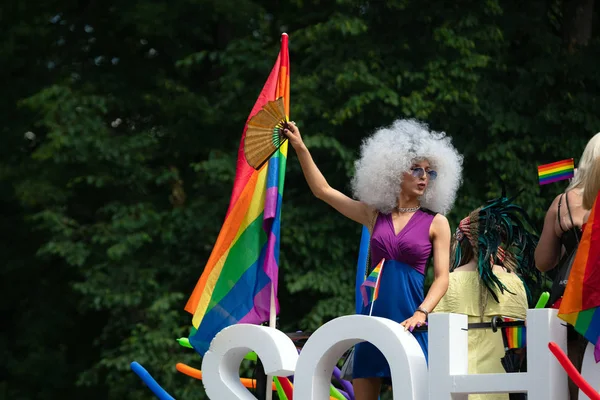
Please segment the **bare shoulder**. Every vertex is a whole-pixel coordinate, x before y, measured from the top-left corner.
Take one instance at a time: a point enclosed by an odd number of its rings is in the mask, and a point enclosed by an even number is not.
[[[587,210],[583,207],[583,191],[576,189],[572,189],[567,192],[566,195],[568,197],[569,205],[568,203],[569,208],[574,215],[573,215],[576,225],[580,225],[577,222],[581,219],[582,222]]]
[[[556,220],[558,213],[558,205],[564,193],[560,193],[562,194],[557,195],[552,202],[547,210],[546,215],[546,220],[548,221],[552,221]]]
[[[447,217],[443,215],[438,213],[433,219],[430,229],[430,236],[433,238],[441,236],[439,235],[445,236],[449,236],[450,232],[450,226]]]
[[[561,200],[561,199],[564,194],[565,193],[562,193],[556,196],[548,209],[548,212],[552,212],[552,213],[556,214],[558,210],[558,205]]]
[[[431,224],[439,227],[443,227],[448,226],[449,228],[449,223],[447,217],[443,215],[438,213],[439,214],[436,214]]]

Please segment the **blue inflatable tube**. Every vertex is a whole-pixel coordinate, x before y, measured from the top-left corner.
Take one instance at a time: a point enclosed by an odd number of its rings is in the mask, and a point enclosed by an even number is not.
[[[176,400],[163,389],[149,373],[148,371],[137,362],[133,361],[130,365],[131,368],[141,379],[156,396],[159,400]]]

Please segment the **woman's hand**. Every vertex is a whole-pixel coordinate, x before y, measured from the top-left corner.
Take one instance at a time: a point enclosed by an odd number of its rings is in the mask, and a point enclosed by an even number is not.
[[[289,129],[284,129],[283,133],[286,135],[290,143],[295,150],[297,150],[305,146],[303,141],[299,130],[294,121],[290,121],[287,125],[288,125]]]
[[[423,312],[417,311],[413,314],[413,316],[407,319],[400,324],[405,327],[405,331],[407,330],[411,332],[413,331],[415,327],[419,327],[427,325],[426,319],[426,315]]]
[[[366,204],[351,198],[330,186],[316,165],[303,141],[298,128],[294,121],[289,121],[286,128],[283,131],[295,151],[301,166],[303,173],[312,192],[316,197],[322,200],[350,219],[364,225],[369,225],[373,218],[374,212]]]

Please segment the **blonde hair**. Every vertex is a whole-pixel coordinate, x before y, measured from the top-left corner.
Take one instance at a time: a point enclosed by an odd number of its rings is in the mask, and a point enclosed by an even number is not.
[[[433,168],[437,170],[438,175],[436,181],[431,181],[421,200],[421,205],[435,212],[445,214],[450,211],[454,203],[457,191],[462,181],[462,168],[463,158],[453,146],[450,138],[443,132],[430,131],[426,124],[415,120],[397,120],[390,127],[380,128],[362,143],[360,157],[355,163],[355,174],[352,180],[352,189],[356,198],[383,213],[390,213],[397,205],[403,173],[409,170],[415,160],[428,160]]]
[[[585,191],[585,187],[590,175],[590,170],[593,165],[596,158],[600,156],[600,131],[590,139],[585,148],[580,160],[574,177],[566,190],[567,191],[578,188]]]
[[[583,207],[587,210],[591,210],[593,206],[595,200],[600,190],[600,155],[593,160],[593,162],[588,167],[587,177],[585,183],[583,190]]]

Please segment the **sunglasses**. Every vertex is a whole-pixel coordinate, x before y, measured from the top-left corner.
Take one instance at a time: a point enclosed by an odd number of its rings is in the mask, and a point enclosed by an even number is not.
[[[424,168],[420,167],[414,167],[416,168],[411,168],[411,172],[414,177],[419,178],[423,177],[426,173],[427,174],[429,179],[434,181],[437,177],[437,172],[434,170],[427,170],[427,172]]]

